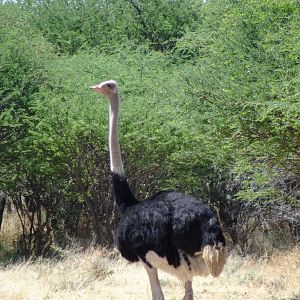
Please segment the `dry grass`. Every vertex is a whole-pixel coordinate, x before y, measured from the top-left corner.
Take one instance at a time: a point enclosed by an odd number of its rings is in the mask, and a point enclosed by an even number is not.
[[[68,251],[62,260],[44,260],[16,264],[0,269],[0,299],[4,300],[39,299],[94,299],[109,300],[117,299],[124,300],[151,299],[151,294],[146,273],[138,264],[128,264],[115,253],[110,253],[104,250],[92,249],[81,254],[74,251]],[[292,251],[275,255],[268,259],[264,258],[257,260],[250,258],[242,258],[234,255],[230,256],[224,271],[219,278],[195,278],[194,283],[195,299],[264,299],[300,299],[300,249],[296,248]],[[166,300],[182,299],[184,291],[181,283],[174,278],[164,273],[159,273]]]
[[[5,211],[3,217],[3,222],[1,227],[0,236],[0,262],[4,261],[10,257],[11,253],[15,246],[16,241],[18,240],[20,235],[22,231],[21,225],[17,216],[16,212],[9,214]]]

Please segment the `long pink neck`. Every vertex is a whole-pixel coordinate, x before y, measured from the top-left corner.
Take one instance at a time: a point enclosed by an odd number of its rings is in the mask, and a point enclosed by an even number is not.
[[[120,100],[118,94],[114,95],[109,98],[110,102],[109,121],[109,140],[110,160],[110,164],[111,172],[115,174],[117,174],[121,176],[125,176],[125,174],[121,156],[118,131],[119,111],[119,104]]]

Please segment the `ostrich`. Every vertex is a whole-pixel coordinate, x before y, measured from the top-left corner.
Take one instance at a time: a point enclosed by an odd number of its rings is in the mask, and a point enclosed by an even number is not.
[[[109,137],[110,167],[115,198],[122,215],[116,231],[116,246],[123,257],[131,262],[141,262],[147,271],[150,283],[153,300],[163,300],[164,296],[159,282],[157,269],[159,269],[174,275],[185,283],[185,293],[184,300],[193,300],[192,280],[193,276],[198,275],[206,276],[210,274],[217,277],[221,272],[225,263],[227,255],[227,250],[224,237],[215,211],[197,199],[174,191],[162,191],[142,201],[138,201],[131,191],[126,179],[121,156],[118,133],[119,103],[119,93],[116,81],[110,80],[91,87],[93,91],[101,93],[108,98],[110,107],[109,116]]]

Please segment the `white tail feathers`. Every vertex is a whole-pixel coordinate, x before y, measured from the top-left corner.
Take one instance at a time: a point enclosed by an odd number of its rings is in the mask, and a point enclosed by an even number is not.
[[[208,245],[204,247],[203,252],[203,258],[209,271],[211,275],[215,277],[219,276],[222,271],[226,261],[227,257],[227,247],[220,243],[217,245],[213,245],[215,246]]]

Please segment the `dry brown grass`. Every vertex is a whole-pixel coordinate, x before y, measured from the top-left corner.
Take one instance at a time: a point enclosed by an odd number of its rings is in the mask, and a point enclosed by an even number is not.
[[[2,239],[9,240],[13,240],[17,239],[22,229],[21,230],[21,225],[19,221],[18,216],[16,212],[8,214],[5,210],[3,217],[2,228],[1,226],[0,237],[2,241]]]
[[[16,264],[0,269],[0,299],[4,300],[71,299],[92,299],[111,300],[116,299],[120,300],[151,299],[151,294],[146,273],[141,266],[134,264],[128,264],[115,253],[97,249],[92,249],[81,253],[73,251],[68,251],[62,260],[44,260]],[[291,251],[274,255],[269,258],[254,259],[249,257],[243,258],[234,255],[230,256],[223,272],[220,277],[195,278],[194,283],[195,299],[279,299],[300,299],[300,248]],[[163,273],[159,273],[166,300],[182,299],[184,293],[182,284],[172,277]]]
[[[12,250],[15,246],[16,241],[18,240],[20,235],[22,231],[21,225],[20,223],[16,212],[9,214],[5,211],[3,217],[3,222],[1,227],[0,236],[0,262],[6,260],[11,254]]]

